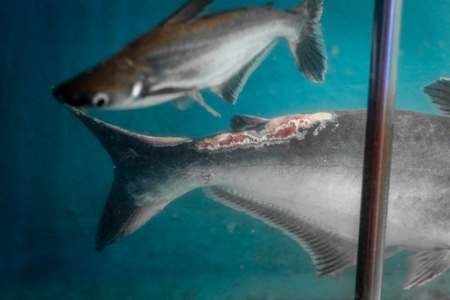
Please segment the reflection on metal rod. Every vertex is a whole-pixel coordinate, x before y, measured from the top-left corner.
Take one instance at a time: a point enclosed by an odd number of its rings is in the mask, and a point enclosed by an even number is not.
[[[384,241],[387,216],[389,179],[393,125],[395,105],[395,96],[397,57],[399,36],[401,5],[402,0],[377,0],[375,4],[374,22],[372,44],[372,55],[370,79],[368,111],[364,160],[363,180],[359,237],[355,299],[362,299],[369,300],[381,298],[381,289],[384,249],[385,245]]]

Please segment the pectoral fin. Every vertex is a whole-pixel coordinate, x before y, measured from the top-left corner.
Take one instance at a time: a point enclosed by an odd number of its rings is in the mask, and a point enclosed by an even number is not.
[[[204,189],[208,197],[225,205],[244,212],[280,230],[294,239],[311,255],[318,275],[332,275],[350,268],[356,264],[357,246],[357,240],[334,233],[303,217],[273,205],[265,203],[250,197],[238,191],[229,189],[222,187],[215,186]]]
[[[409,289],[423,285],[427,283],[435,278],[439,276],[450,268],[450,250],[446,249],[437,249],[439,250],[422,251],[418,252],[410,257],[410,267],[408,275],[405,283],[403,286],[404,289]]]
[[[164,21],[159,25],[161,26],[178,23],[181,23],[193,20],[199,16],[207,6],[211,4],[215,0],[190,0],[184,5]]]
[[[275,41],[271,43],[254,57],[253,57],[251,61],[246,64],[235,74],[230,78],[220,85],[215,87],[211,88],[211,91],[216,94],[227,102],[231,104],[235,104],[239,95],[243,88],[243,87],[251,74],[260,64],[267,56],[268,54],[273,48],[276,43]]]

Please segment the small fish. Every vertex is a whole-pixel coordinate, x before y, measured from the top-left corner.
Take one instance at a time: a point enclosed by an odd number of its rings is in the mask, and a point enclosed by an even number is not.
[[[198,139],[144,136],[113,126],[91,117],[76,108],[67,106],[94,134],[111,156],[115,169],[113,184],[100,220],[95,244],[98,251],[119,239],[131,234],[160,212],[167,204],[193,189],[201,187],[210,198],[259,219],[296,240],[311,256],[318,275],[334,274],[353,267],[356,263],[366,117],[366,111],[343,111],[293,115],[269,119],[238,115],[232,120],[233,130]],[[450,268],[450,190],[449,186],[450,168],[450,118],[411,112],[398,111],[396,115],[390,188],[386,246],[397,246],[395,254],[405,249],[416,252],[411,256],[410,271],[404,286],[407,289],[425,284]]]
[[[323,82],[327,64],[327,59],[319,21],[322,13],[322,0],[306,0],[300,5],[284,11],[273,8],[271,3],[260,7],[250,7],[231,10],[200,17],[199,15],[213,0],[193,0],[188,2],[170,17],[159,25],[128,45],[108,59],[54,88],[53,93],[58,100],[69,105],[111,109],[126,109],[152,106],[171,101],[179,108],[185,108],[190,100],[195,100],[213,114],[220,115],[206,104],[199,91],[208,88],[227,102],[233,104],[237,101],[238,96],[250,75],[266,57],[280,37],[286,39],[300,71],[309,79],[315,82]]]

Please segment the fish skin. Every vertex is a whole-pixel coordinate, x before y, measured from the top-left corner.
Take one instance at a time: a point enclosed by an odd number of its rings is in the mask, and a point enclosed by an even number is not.
[[[214,114],[214,110],[205,103],[198,91],[208,88],[229,103],[234,104],[247,79],[271,50],[279,38],[287,39],[298,67],[308,79],[317,82],[323,81],[327,65],[327,59],[319,23],[322,12],[322,0],[306,0],[300,5],[285,11],[274,9],[271,5],[241,8],[198,17],[203,8],[212,1],[192,0],[167,20],[131,43],[108,59],[54,88],[53,93],[56,99],[69,105],[110,109],[128,109],[156,105],[181,98],[192,98]]]
[[[159,138],[135,134],[95,119],[76,109],[68,107],[96,136],[109,153],[115,166],[114,181],[99,224],[95,248],[100,251],[113,242],[132,233],[143,225],[172,201],[193,189],[202,187],[211,198],[263,221],[295,239],[312,257],[318,275],[335,274],[354,266],[356,259],[363,163],[363,155],[366,115],[366,111],[344,111],[286,116],[260,122],[260,118],[241,117],[238,129],[245,128],[242,123],[249,119],[249,130],[230,131],[199,139],[179,138]],[[450,118],[412,112],[396,111],[386,241],[386,247],[396,246],[401,250],[410,250],[416,253],[411,255],[410,272],[403,288],[407,289],[422,285],[443,273],[450,267],[450,192],[448,185],[450,177]]]

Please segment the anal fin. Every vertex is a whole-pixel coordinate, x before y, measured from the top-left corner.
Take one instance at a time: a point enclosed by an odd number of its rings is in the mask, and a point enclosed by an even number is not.
[[[434,279],[442,274],[450,268],[450,250],[446,249],[436,249],[438,250],[421,251],[416,253],[410,257],[410,267],[407,278],[404,285],[403,284],[403,289],[409,289],[423,285]]]
[[[239,95],[243,88],[243,87],[251,74],[260,64],[267,56],[268,54],[273,48],[277,41],[273,41],[254,57],[246,64],[235,74],[230,78],[218,86],[211,88],[211,91],[216,94],[220,97],[227,102],[231,104],[235,104]]]
[[[318,275],[332,275],[350,268],[356,264],[357,250],[357,243],[356,239],[340,235],[330,231],[307,219],[293,213],[271,204],[268,204],[252,198],[238,191],[229,189],[222,187],[215,186],[213,187],[204,188],[206,195],[212,199],[232,208],[242,211],[252,216],[261,220],[271,226],[277,228],[297,241],[312,257]]]

